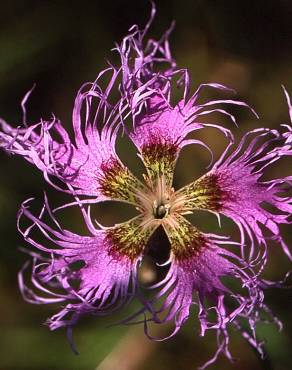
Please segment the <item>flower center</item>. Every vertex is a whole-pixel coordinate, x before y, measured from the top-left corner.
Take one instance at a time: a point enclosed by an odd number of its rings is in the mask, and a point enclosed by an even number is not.
[[[161,219],[168,215],[169,213],[170,206],[169,204],[159,203],[155,200],[153,203],[153,216],[157,219]]]

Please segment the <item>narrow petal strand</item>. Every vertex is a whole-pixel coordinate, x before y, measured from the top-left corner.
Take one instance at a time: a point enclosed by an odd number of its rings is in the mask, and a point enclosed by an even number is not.
[[[100,315],[106,314],[119,307],[135,295],[137,279],[137,268],[148,239],[153,231],[151,227],[144,227],[142,217],[138,216],[126,223],[99,230],[94,229],[90,219],[86,219],[91,235],[87,236],[80,236],[60,227],[46,203],[39,217],[35,216],[30,212],[26,201],[21,208],[18,217],[19,229],[26,241],[43,254],[31,252],[34,258],[32,273],[32,281],[35,288],[41,295],[36,293],[24,284],[23,270],[20,275],[20,285],[22,293],[26,300],[32,303],[49,303],[66,301],[67,305],[47,322],[52,330],[63,326],[70,327],[77,322],[78,318],[84,314],[89,313]],[[53,244],[52,248],[43,245],[35,240],[31,235],[36,228],[47,238],[47,243]],[[57,226],[57,229],[49,226],[42,220],[46,210]],[[30,226],[25,228],[21,226],[24,218],[32,222]]]
[[[284,135],[286,139],[286,143],[292,143],[292,129],[291,125],[292,123],[292,107],[291,100],[290,96],[288,92],[282,84],[282,87],[284,92],[288,107],[289,116],[290,120],[290,124],[288,125],[282,125],[287,131]]]

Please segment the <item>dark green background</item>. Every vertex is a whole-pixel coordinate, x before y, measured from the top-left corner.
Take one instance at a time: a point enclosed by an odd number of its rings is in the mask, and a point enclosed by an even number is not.
[[[174,339],[161,343],[151,343],[144,339],[142,327],[129,328],[120,326],[108,328],[108,324],[117,321],[120,316],[109,318],[90,318],[82,321],[75,330],[75,340],[81,355],[75,356],[71,353],[63,331],[50,333],[42,323],[55,309],[47,307],[32,306],[23,302],[18,291],[16,274],[27,257],[17,250],[23,243],[16,231],[16,212],[21,202],[31,196],[41,199],[44,188],[48,189],[39,172],[19,158],[10,159],[4,153],[0,153],[0,234],[1,240],[0,259],[0,370],[94,370],[108,354],[107,360],[97,369],[140,370],[185,370],[194,369],[210,356],[215,348],[214,336],[209,334],[203,339],[199,338],[195,315]],[[49,118],[52,111],[69,127],[73,102],[77,90],[83,82],[93,80],[99,71],[105,67],[105,60],[112,57],[110,50],[116,41],[120,42],[132,24],[144,25],[150,13],[149,1],[126,1],[2,1],[0,8],[0,116],[17,126],[21,119],[20,101],[33,84],[38,84],[28,104],[29,122],[36,122],[40,117]],[[288,121],[287,107],[279,84],[284,83],[292,95],[292,4],[290,0],[242,1],[201,1],[173,0],[157,2],[157,17],[150,32],[151,36],[159,37],[172,20],[176,19],[176,27],[170,39],[173,53],[180,67],[187,67],[191,72],[193,89],[198,83],[214,81],[232,86],[238,91],[239,97],[250,103],[260,114],[261,120],[256,122],[246,110],[233,109],[240,121],[240,129],[234,129],[238,138],[245,129],[261,126],[275,127]],[[274,326],[260,326],[258,332],[267,342],[268,361],[260,362],[254,352],[237,333],[231,332],[231,348],[234,356],[241,359],[233,365],[222,358],[209,369],[262,369],[287,370],[291,368],[292,324],[291,306],[292,302],[291,290],[267,292],[267,302],[284,322],[284,330],[280,334]],[[180,185],[201,174],[207,161],[206,152],[194,149],[185,151],[176,174],[176,184]],[[266,277],[278,279],[291,267],[278,248],[272,246]],[[102,213],[107,223],[125,219],[125,210],[103,205],[95,213]],[[209,142],[218,157],[225,143],[212,130],[200,135]],[[284,162],[269,172],[270,177],[288,174],[292,163]],[[136,161],[122,140],[119,150],[125,161],[135,167]],[[82,231],[77,211],[72,211],[64,221]],[[194,219],[204,229],[214,230],[214,220],[202,216]],[[231,124],[216,115],[209,119],[216,123],[219,119],[231,128]],[[62,201],[62,196],[49,192],[54,201]],[[219,97],[218,93],[208,92],[208,96]],[[289,228],[284,232],[289,240]],[[122,365],[127,360],[131,365]]]

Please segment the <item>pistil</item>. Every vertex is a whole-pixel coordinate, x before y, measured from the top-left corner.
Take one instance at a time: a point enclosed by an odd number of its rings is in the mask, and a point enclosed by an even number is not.
[[[156,219],[162,219],[168,215],[169,213],[170,208],[170,204],[158,203],[156,199],[153,203],[153,214]]]

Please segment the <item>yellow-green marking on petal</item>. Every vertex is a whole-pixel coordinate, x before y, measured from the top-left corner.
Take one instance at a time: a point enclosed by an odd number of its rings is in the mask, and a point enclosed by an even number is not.
[[[177,157],[178,150],[177,146],[171,143],[167,143],[158,141],[147,145],[143,147],[141,151],[141,156],[147,170],[147,175],[150,183],[154,185],[158,178],[164,176],[167,187],[172,185],[174,169]]]
[[[106,231],[107,239],[111,247],[109,253],[113,255],[113,256],[117,255],[118,257],[121,255],[127,256],[130,260],[134,260],[140,256],[146,246],[148,240],[151,235],[157,226],[153,224],[145,222],[144,218],[141,216],[139,216],[129,221],[111,228]]]
[[[168,221],[163,224],[163,226],[168,237],[169,241],[171,245],[171,250],[173,254],[177,260],[182,259],[186,259],[194,256],[198,254],[203,246],[206,245],[206,241],[202,233],[197,229],[188,221],[182,216],[176,215],[175,217],[171,217]]]
[[[213,174],[208,174],[203,176],[197,180],[187,185],[177,192],[177,201],[181,201],[183,205],[182,212],[185,213],[193,211],[195,209],[207,210],[215,212],[219,211],[227,195],[224,191],[222,191],[218,183],[218,179],[217,175]]]
[[[141,191],[144,187],[142,183],[120,162],[114,159],[108,162],[103,164],[102,168],[103,174],[99,182],[102,194],[112,199],[125,201],[137,205],[137,200],[136,191],[139,190]]]

